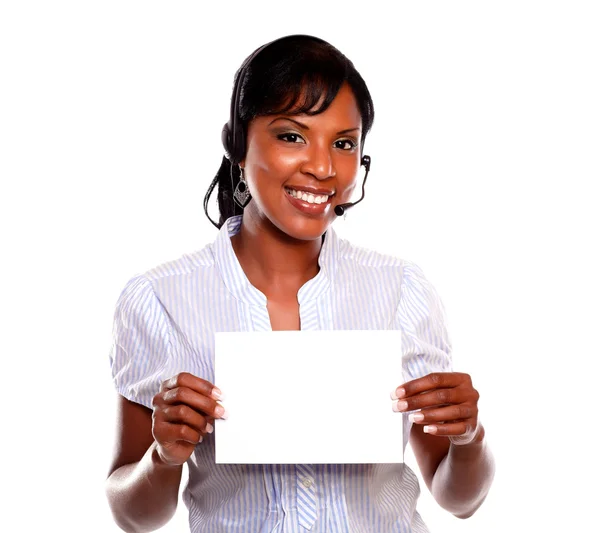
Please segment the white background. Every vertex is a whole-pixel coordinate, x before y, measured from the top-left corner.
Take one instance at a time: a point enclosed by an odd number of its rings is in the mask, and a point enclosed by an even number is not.
[[[599,317],[598,201],[600,128],[600,19],[596,2],[565,1],[441,2],[389,2],[217,2],[212,8],[201,2],[72,1],[35,2],[6,0],[0,8],[0,138],[2,394],[1,454],[4,500],[2,520],[12,524],[10,531],[114,531],[102,490],[113,443],[114,397],[108,363],[114,305],[122,287],[132,275],[212,241],[216,233],[202,213],[202,198],[221,161],[220,130],[227,119],[234,72],[254,48],[287,33],[309,33],[327,39],[350,57],[369,85],[376,107],[376,121],[365,150],[373,159],[366,200],[335,225],[339,234],[360,244],[416,261],[436,286],[446,305],[455,351],[455,369],[469,372],[481,394],[480,409],[497,462],[497,478],[488,499],[475,516],[462,522],[438,508],[424,486],[419,508],[432,532],[585,531],[592,529],[597,478]],[[184,531],[185,506],[164,531]]]

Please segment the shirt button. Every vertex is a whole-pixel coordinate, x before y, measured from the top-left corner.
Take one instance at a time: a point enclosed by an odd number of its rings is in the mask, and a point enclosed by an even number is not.
[[[306,488],[310,488],[312,486],[313,482],[310,478],[304,478],[302,482],[302,483]]]

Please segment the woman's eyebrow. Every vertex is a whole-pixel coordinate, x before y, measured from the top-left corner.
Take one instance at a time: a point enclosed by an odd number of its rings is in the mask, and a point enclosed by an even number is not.
[[[286,120],[294,123],[303,129],[308,130],[309,128],[308,126],[296,120],[286,117],[278,117],[274,119],[269,123],[269,126],[273,124],[275,122],[279,120]]]
[[[345,134],[356,130],[359,131],[360,131],[360,128],[358,127],[353,127],[355,128],[350,128],[337,132],[338,135]]]
[[[271,125],[275,122],[279,120],[284,120],[289,121],[294,123],[301,128],[306,130],[310,129],[307,125],[300,122],[291,118],[285,117],[278,117],[274,119],[267,125]],[[358,127],[352,127],[354,128],[350,128],[342,130],[336,133],[339,134],[337,135],[344,134],[357,130],[361,129]]]

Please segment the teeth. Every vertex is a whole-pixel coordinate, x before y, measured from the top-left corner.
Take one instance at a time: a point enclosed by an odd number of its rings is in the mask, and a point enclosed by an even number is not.
[[[328,202],[328,195],[313,195],[313,194],[286,188],[286,190],[291,196],[304,201],[308,203],[314,203],[319,204]]]

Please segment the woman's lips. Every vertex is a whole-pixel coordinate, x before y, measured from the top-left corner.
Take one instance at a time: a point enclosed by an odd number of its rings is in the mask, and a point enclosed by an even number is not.
[[[328,210],[331,203],[331,196],[323,195],[316,195],[317,197],[322,196],[322,197],[327,196],[326,200],[319,203],[315,202],[311,203],[307,201],[292,195],[289,189],[285,189],[285,194],[287,198],[293,206],[303,213],[311,215],[318,215],[322,214],[327,210]],[[312,196],[315,197],[314,193]]]

